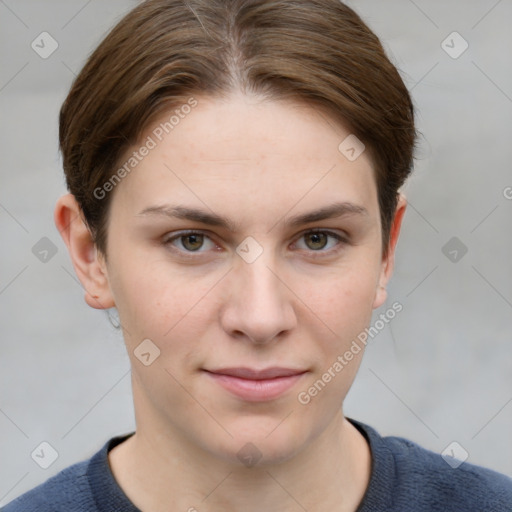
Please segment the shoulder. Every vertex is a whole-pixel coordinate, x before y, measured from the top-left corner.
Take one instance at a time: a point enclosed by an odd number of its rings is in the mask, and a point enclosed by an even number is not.
[[[354,422],[368,439],[372,452],[373,470],[369,489],[373,496],[383,498],[390,505],[389,509],[395,511],[410,510],[413,503],[416,511],[428,511],[449,510],[453,512],[463,511],[512,512],[512,479],[504,475],[486,468],[465,462],[456,461],[452,458],[445,458],[440,454],[426,449],[407,439],[392,436],[382,437],[372,428],[358,422]]]
[[[140,512],[129,500],[118,485],[110,469],[108,459],[108,452],[113,448],[131,436],[134,432],[117,436],[108,440],[103,447],[88,459],[71,465],[46,481],[7,504],[0,512],[96,512],[100,509],[111,511],[118,510]]]
[[[388,437],[383,440],[392,453],[395,460],[398,479],[411,485],[422,484],[424,498],[437,503],[441,508],[457,505],[460,510],[485,510],[489,512],[511,511],[512,507],[512,479],[495,471],[473,464],[443,457],[442,455],[426,449],[409,440],[398,437]]]
[[[88,461],[82,461],[66,468],[46,481],[15,499],[1,509],[1,512],[61,512],[73,510],[87,511],[91,510],[89,501],[90,493],[87,472]]]

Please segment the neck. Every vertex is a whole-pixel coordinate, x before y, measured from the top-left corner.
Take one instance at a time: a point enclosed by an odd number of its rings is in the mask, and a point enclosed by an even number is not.
[[[369,482],[371,463],[370,451],[365,439],[343,416],[341,410],[325,430],[302,451],[287,461],[271,465],[246,467],[221,460],[210,453],[189,447],[186,441],[163,431],[139,428],[134,435],[109,453],[109,460],[114,476],[127,496],[139,509],[149,512],[158,512],[172,510],[185,510],[191,512],[235,511],[254,512],[263,510],[289,512],[304,509],[310,512],[320,512],[335,510],[346,512],[354,512],[361,500]]]

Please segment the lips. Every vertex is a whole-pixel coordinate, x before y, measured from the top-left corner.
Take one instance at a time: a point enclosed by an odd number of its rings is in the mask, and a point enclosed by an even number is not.
[[[278,367],[272,367],[264,369],[256,369],[244,367],[239,367],[235,368],[224,368],[213,370],[205,370],[205,373],[215,382],[231,394],[246,401],[255,402],[266,401],[275,399],[286,393],[289,390],[307,373],[307,370]]]
[[[280,377],[287,377],[300,374],[305,372],[305,370],[297,370],[288,368],[276,367],[271,367],[266,369],[258,370],[245,367],[239,367],[237,368],[224,368],[216,370],[210,370],[211,373],[236,377],[243,379],[257,380],[272,379]]]

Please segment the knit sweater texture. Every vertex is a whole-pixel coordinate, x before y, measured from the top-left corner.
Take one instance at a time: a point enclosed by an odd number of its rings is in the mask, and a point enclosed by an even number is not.
[[[465,462],[457,466],[453,459],[446,460],[441,455],[425,449],[411,441],[398,437],[383,437],[368,425],[349,419],[368,441],[371,450],[372,462],[370,481],[363,499],[356,512],[512,512],[512,479],[494,471]],[[2,508],[0,512],[141,512],[128,498],[116,481],[108,463],[108,451],[134,434],[132,433],[112,438],[104,444],[102,448],[89,459],[70,466],[38,486],[18,497]]]

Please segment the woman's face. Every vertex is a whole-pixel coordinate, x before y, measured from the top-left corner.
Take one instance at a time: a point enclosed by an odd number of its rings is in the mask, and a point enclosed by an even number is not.
[[[125,155],[139,160],[115,188],[108,225],[107,266],[109,289],[118,310],[132,367],[135,406],[138,428],[159,436],[169,436],[234,462],[241,449],[258,450],[263,462],[284,460],[298,453],[323,432],[340,409],[361,361],[362,349],[308,402],[303,395],[350,347],[353,341],[370,323],[372,310],[385,301],[385,291],[379,288],[389,278],[390,266],[381,257],[381,229],[376,184],[369,156],[337,148],[351,132],[331,122],[312,109],[286,102],[264,102],[255,97],[235,95],[224,101],[197,97],[197,105],[166,133],[161,124],[168,121],[172,112],[150,127],[140,143]],[[304,216],[330,209],[342,205],[337,215],[300,220]],[[248,374],[277,367],[275,374]],[[268,377],[258,383],[246,377]]]

